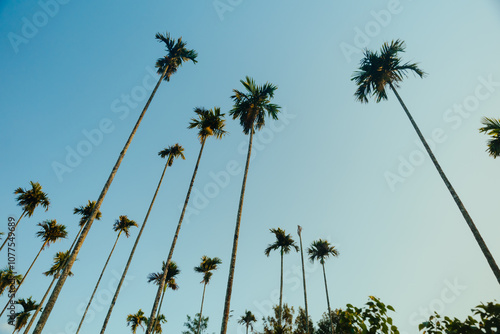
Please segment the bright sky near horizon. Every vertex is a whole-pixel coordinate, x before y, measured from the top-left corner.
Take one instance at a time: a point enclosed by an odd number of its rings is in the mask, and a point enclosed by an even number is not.
[[[6,232],[8,217],[22,214],[12,191],[29,186],[29,181],[39,182],[52,201],[48,212],[38,208],[32,218],[24,218],[18,229],[16,261],[20,273],[26,270],[42,243],[36,237],[37,223],[50,218],[67,225],[70,237],[44,250],[18,295],[40,300],[51,279],[40,275],[50,267],[54,253],[68,249],[78,230],[74,208],[96,199],[158,77],[154,72],[154,61],[164,55],[164,47],[154,39],[155,32],[169,32],[173,38],[180,37],[199,53],[198,64],[186,63],[170,80],[161,85],[101,207],[102,219],[93,226],[73,268],[75,276],[67,280],[43,333],[52,334],[72,333],[115,239],[112,224],[121,214],[142,223],[165,162],[156,155],[161,149],[178,142],[185,148],[186,161],[178,160],[169,168],[110,322],[108,333],[128,332],[125,317],[142,309],[148,316],[157,289],[146,281],[146,274],[157,271],[167,254],[199,149],[196,131],[186,129],[194,107],[219,107],[227,114],[232,107],[231,90],[243,88],[239,81],[248,74],[260,85],[268,81],[278,86],[274,101],[282,107],[281,118],[256,135],[245,198],[228,333],[244,333],[236,321],[248,308],[259,318],[256,329],[262,330],[262,317],[268,315],[279,290],[279,254],[264,255],[264,249],[274,238],[268,229],[280,227],[297,238],[297,225],[303,226],[304,247],[319,238],[329,239],[341,254],[326,264],[332,308],[364,304],[371,294],[396,307],[395,324],[405,333],[416,333],[418,325],[433,311],[463,319],[477,304],[500,299],[500,288],[464,220],[393,95],[386,102],[361,104],[354,100],[355,85],[350,79],[366,47],[377,51],[384,42],[399,38],[407,42],[403,60],[417,63],[429,75],[422,80],[411,75],[401,85],[400,94],[433,147],[437,157],[495,257],[500,264],[499,177],[500,162],[485,154],[487,136],[478,133],[482,116],[500,118],[500,45],[496,42],[500,24],[500,6],[496,1],[432,0],[321,1],[270,1],[220,0],[200,2],[134,1],[81,2],[66,0],[0,1],[0,68],[1,146],[0,231]],[[181,332],[187,316],[199,311],[202,289],[201,276],[193,271],[203,255],[220,257],[223,263],[207,288],[203,313],[210,318],[208,332],[219,333],[248,137],[243,134],[239,122],[227,119],[228,137],[207,142],[189,208],[173,258],[180,267],[179,291],[168,291],[162,312],[168,319],[164,332]],[[134,229],[130,238],[120,239],[82,333],[96,333],[101,327],[115,286],[138,231]],[[299,253],[285,256],[284,300],[296,308],[303,305]],[[317,322],[326,308],[322,273],[318,264],[306,264],[310,316]],[[4,317],[0,322],[0,333],[12,332]],[[0,255],[0,265],[7,263],[5,250]]]

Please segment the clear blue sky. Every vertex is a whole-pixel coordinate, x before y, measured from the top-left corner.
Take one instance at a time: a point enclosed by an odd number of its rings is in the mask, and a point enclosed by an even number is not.
[[[74,208],[96,199],[158,76],[151,74],[156,59],[164,55],[164,48],[153,39],[156,32],[169,32],[175,38],[180,36],[199,53],[198,64],[185,64],[158,92],[101,207],[102,220],[94,224],[74,266],[75,276],[67,281],[44,332],[48,334],[71,333],[71,323],[78,323],[82,305],[90,294],[115,237],[111,224],[122,214],[141,224],[164,164],[156,152],[177,142],[184,146],[187,158],[169,169],[129,273],[128,285],[122,290],[108,328],[110,333],[127,332],[125,317],[141,308],[149,315],[156,289],[145,281],[148,273],[159,270],[161,261],[166,257],[199,149],[195,131],[186,129],[194,108],[219,106],[226,113],[232,108],[230,94],[247,74],[260,83],[271,82],[279,86],[274,101],[283,107],[282,117],[257,136],[248,180],[231,308],[235,311],[228,332],[243,332],[235,321],[247,308],[260,318],[267,313],[279,286],[279,255],[264,256],[264,248],[274,240],[268,229],[280,227],[296,236],[296,225],[302,225],[305,247],[318,238],[328,238],[340,251],[341,256],[326,263],[332,308],[351,303],[360,307],[371,294],[396,307],[395,321],[402,331],[413,334],[430,309],[463,318],[474,305],[500,298],[500,288],[461,215],[423,149],[395,97],[386,102],[363,105],[354,100],[355,85],[349,80],[361,57],[360,48],[378,49],[383,42],[398,38],[407,42],[405,60],[417,62],[429,75],[424,79],[409,77],[399,91],[425,135],[435,143],[435,153],[477,225],[495,258],[500,262],[498,203],[499,162],[485,154],[486,137],[478,132],[482,116],[500,117],[500,48],[495,39],[500,28],[499,5],[494,1],[434,1],[386,0],[360,4],[349,1],[285,2],[220,0],[200,2],[130,1],[87,2],[1,1],[0,5],[0,68],[1,144],[0,231],[5,231],[9,215],[20,216],[13,191],[37,180],[53,203],[47,212],[39,209],[19,226],[17,260],[20,271],[26,270],[41,244],[35,237],[37,223],[50,218],[67,225],[71,237],[45,250],[18,295],[40,300],[51,279],[39,276],[50,266],[54,253],[68,248],[78,229]],[[174,257],[182,271],[178,280],[180,290],[167,293],[163,311],[168,319],[165,332],[181,332],[187,315],[198,313],[202,290],[201,277],[192,270],[203,255],[220,257],[223,262],[207,289],[204,312],[210,319],[208,332],[219,332],[242,176],[241,172],[216,185],[213,178],[227,170],[228,163],[244,166],[247,139],[237,121],[227,120],[230,135],[220,141],[209,140],[202,159],[191,204],[191,212],[182,229]],[[105,276],[93,312],[81,333],[95,333],[101,328],[116,279],[123,268],[137,231],[132,231],[132,238],[120,240]],[[285,257],[285,301],[296,308],[303,305],[298,253]],[[320,267],[309,264],[308,289],[310,315],[316,323],[327,308]],[[87,134],[102,126],[101,135],[88,145]],[[68,171],[56,173],[54,165],[67,165]],[[0,333],[12,332],[3,319]],[[386,177],[400,174],[391,186]],[[79,157],[67,158],[70,151],[80,152]]]

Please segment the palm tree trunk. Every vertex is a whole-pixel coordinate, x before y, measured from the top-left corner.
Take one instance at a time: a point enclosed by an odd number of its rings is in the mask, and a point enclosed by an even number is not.
[[[88,303],[85,310],[76,332],[76,334],[78,334],[85,318],[94,296],[97,290],[103,275],[111,257],[117,244],[119,238],[122,232],[123,231],[120,231],[117,236],[117,237],[103,268],[96,284],[92,294]]]
[[[303,251],[302,242],[301,233],[299,233],[300,246],[301,252],[301,257],[302,269],[303,279],[304,295],[305,305],[306,325],[306,333],[309,334],[310,334],[309,329],[309,322],[308,311],[307,296],[306,289],[305,270],[304,262]]]
[[[281,264],[280,283],[280,297],[279,301],[278,320],[278,325],[281,331],[282,315],[282,302],[283,284],[283,249],[281,249]]]
[[[197,334],[200,334],[201,323],[203,307],[205,291],[206,287],[206,282],[204,285],[202,297],[201,307],[200,312],[198,325]]]
[[[70,254],[71,253],[75,244],[77,241],[85,225],[84,223],[80,228],[79,231],[76,236],[72,244],[69,249]]]
[[[21,281],[14,292],[12,293],[12,297],[11,297],[6,305],[2,311],[1,310],[0,317],[1,317],[5,311],[19,289],[21,285],[24,281],[26,277],[30,271],[40,254],[44,247],[46,246],[47,242],[47,241],[43,243],[43,244],[32,263],[23,277]]]
[[[89,219],[81,233],[73,251],[72,251],[64,270],[59,279],[35,328],[33,334],[40,334],[47,321],[65,282],[69,274],[78,254],[89,231],[98,212],[106,194],[114,178],[123,159],[140,124],[156,92],[168,69],[167,65],[155,87],[131,133],[113,168],[111,173],[103,188]]]
[[[168,161],[167,161],[164,168],[156,189],[153,197],[142,225],[138,234],[135,241],[127,262],[119,282],[112,300],[105,319],[101,330],[101,334],[105,332],[107,324],[108,323],[115,304],[121,288],[127,273],[136,249],[139,242],[144,229],[146,225],[157,195],[163,180],[166,171],[168,166]]]
[[[21,219],[26,214],[26,210],[24,210],[22,214],[16,223],[14,227],[14,232],[17,227]],[[6,243],[7,243],[9,234],[7,233],[5,241],[3,242],[1,248],[0,246],[0,251],[2,250]]]
[[[191,191],[194,184],[195,179],[205,144],[206,138],[201,142],[201,147],[192,177],[185,200],[184,204],[176,230],[171,246],[166,263],[165,267],[158,289],[153,305],[150,318],[154,320],[149,322],[145,333],[148,334],[153,333],[152,328],[154,322],[156,312],[161,294],[166,282],[168,270],[169,265],[171,261],[176,243],[184,216],[189,200]]]
[[[250,134],[249,144],[246,163],[242,186],[237,216],[235,231],[233,241],[233,245],[227,287],[225,299],[225,303],[222,323],[221,328],[221,334],[226,334],[229,317],[230,305],[234,275],[235,266],[237,250],[242,211],[247,177],[249,166],[251,154],[253,136],[254,132],[253,125]]]
[[[58,277],[59,276],[55,275],[50,284],[47,290],[38,306],[29,323],[23,334],[28,334],[29,330],[34,322],[39,312],[42,308],[43,304],[51,289],[55,281]]]
[[[390,82],[390,86],[404,110],[421,141],[445,184],[457,205],[476,240],[479,246],[490,266],[497,280],[500,285],[500,270],[482,237],[462,202],[449,181],[446,176],[418,127],[403,101],[402,100],[394,86]]]
[[[249,325],[247,323],[246,328],[246,334],[248,334],[248,329]]]
[[[325,287],[327,303],[329,315],[330,321],[331,326],[332,334],[334,334],[334,328],[332,314],[330,306],[328,291],[327,284],[326,274],[325,270],[324,263],[322,263],[324,278]]]
[[[166,291],[166,287],[165,287],[162,293],[162,294],[158,308],[158,310],[155,318],[154,321],[152,328],[156,328],[156,323],[160,315],[161,311],[162,305]]]

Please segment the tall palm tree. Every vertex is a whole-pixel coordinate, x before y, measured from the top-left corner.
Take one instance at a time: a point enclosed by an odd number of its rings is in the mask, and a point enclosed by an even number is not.
[[[153,207],[156,197],[158,193],[167,168],[173,166],[174,159],[179,158],[185,159],[183,147],[177,144],[168,147],[159,152],[158,155],[162,158],[167,159],[161,176],[152,199],[145,217],[135,241],[123,272],[110,305],[105,319],[101,331],[102,334],[104,333],[112,313],[115,304],[119,294],[122,285],[124,281],[139,242],[148,220],[148,218]]]
[[[206,140],[208,138],[213,136],[217,139],[220,139],[227,133],[224,129],[225,124],[224,115],[220,113],[220,108],[215,107],[209,111],[203,108],[195,108],[194,111],[198,117],[196,118],[192,118],[188,128],[191,129],[195,128],[198,129],[198,137],[200,141],[201,147],[186,196],[184,203],[170,249],[166,262],[167,266],[165,268],[162,279],[159,285],[158,290],[153,303],[150,319],[154,319],[155,314],[157,311],[159,301],[161,297],[164,284],[165,284],[168,272],[168,265],[171,261],[180,230],[193,186]],[[145,334],[151,334],[152,325],[154,322],[153,320],[148,326]]]
[[[251,311],[245,310],[245,314],[239,318],[238,323],[246,326],[246,334],[248,334],[248,332],[249,326],[253,332],[253,323],[255,323],[257,321],[255,317],[252,313]]]
[[[53,259],[54,263],[49,270],[43,273],[46,276],[52,276],[53,278],[51,282],[35,312],[31,318],[29,323],[24,332],[24,334],[28,334],[30,329],[43,305],[45,300],[49,293],[56,279],[57,279],[67,263],[70,254],[69,250],[64,252],[57,252]],[[70,272],[70,276],[74,276],[72,272]]]
[[[440,175],[466,221],[499,283],[500,283],[500,270],[473,221],[442,169],[414,120],[396,89],[404,78],[408,76],[408,72],[414,73],[422,78],[425,74],[415,63],[402,63],[401,59],[398,55],[399,52],[404,52],[405,48],[404,41],[397,40],[390,43],[384,43],[379,53],[366,50],[364,52],[364,57],[361,61],[359,70],[355,72],[351,80],[355,81],[358,87],[354,95],[359,102],[367,103],[370,95],[376,97],[377,102],[388,99],[386,91],[387,86],[392,90],[402,107]]]
[[[135,314],[129,314],[126,319],[127,323],[127,326],[130,326],[133,334],[135,334],[137,330],[138,327],[144,328],[143,325],[148,320],[144,313],[140,308],[139,311]]]
[[[80,235],[83,228],[90,217],[95,207],[96,203],[97,202],[93,201],[88,200],[88,204],[87,205],[74,208],[74,214],[77,214],[82,216],[79,221],[79,224],[78,224],[80,228],[69,250],[71,252],[75,243]],[[96,215],[95,218],[96,220],[100,220],[102,215],[100,211],[98,210]]]
[[[265,118],[266,114],[276,120],[278,117],[280,107],[270,102],[277,87],[271,83],[267,83],[262,86],[256,85],[254,80],[247,76],[245,81],[240,80],[247,92],[242,92],[235,89],[233,91],[234,95],[231,96],[234,102],[233,108],[230,113],[234,120],[238,118],[245,134],[250,134],[246,164],[243,179],[236,222],[228,280],[221,329],[221,334],[226,334],[230,310],[230,304],[236,259],[240,225],[248,170],[251,154],[253,135],[256,130],[260,130],[265,124]]]
[[[27,298],[29,299],[19,299],[14,303],[20,305],[23,307],[23,311],[15,314],[16,320],[13,333],[18,332],[25,326],[26,326],[28,320],[30,316],[31,311],[35,310],[38,306],[35,301],[31,299],[31,297]]]
[[[46,221],[36,224],[41,227],[41,230],[36,233],[36,236],[42,239],[43,243],[35,258],[21,280],[13,295],[17,292],[27,276],[42,251],[52,243],[54,243],[59,240],[67,237],[66,225],[58,224],[56,220],[46,220]],[[9,304],[12,299],[12,296],[0,314],[0,316],[4,313]]]
[[[74,249],[71,254],[68,264],[61,275],[33,333],[34,334],[40,334],[55,304],[65,282],[87,235],[92,225],[98,211],[123,159],[138,128],[162,80],[169,81],[171,77],[184,62],[191,61],[196,64],[197,52],[186,48],[186,43],[180,38],[176,41],[170,38],[169,34],[164,34],[157,33],[155,37],[159,41],[165,44],[167,53],[164,57],[157,60],[156,65],[158,71],[161,75],[138,119],[107,180],[99,196],[94,210],[79,237]]]
[[[269,257],[271,251],[280,250],[281,260],[280,290],[280,294],[278,314],[278,325],[281,329],[282,307],[283,285],[283,262],[284,254],[289,254],[293,248],[296,251],[300,250],[292,238],[290,234],[286,234],[286,232],[280,228],[276,229],[270,229],[271,233],[275,234],[276,240],[274,243],[269,245],[265,250],[265,255]]]
[[[297,232],[299,236],[300,244],[301,261],[303,278],[304,297],[305,305],[305,310],[306,326],[306,330],[307,334],[310,334],[309,325],[308,307],[307,298],[306,285],[305,272],[304,259],[303,252],[302,237],[301,239],[302,228],[299,224],[297,227]]]
[[[19,285],[22,280],[22,275],[16,275],[12,268],[10,266],[6,266],[4,269],[0,270],[0,295],[2,295],[6,288],[10,288],[7,290],[15,291],[17,286],[19,286]]]
[[[480,133],[484,133],[490,136],[488,143],[488,147],[486,151],[494,158],[499,157],[500,155],[500,120],[484,117],[482,120],[483,127],[479,129]]]
[[[35,208],[39,205],[45,208],[45,211],[47,211],[50,205],[50,201],[46,193],[43,192],[41,185],[37,182],[30,181],[31,186],[32,188],[28,190],[19,187],[13,192],[19,196],[16,199],[18,203],[17,205],[22,207],[23,211],[21,215],[15,224],[14,229],[16,228],[23,216],[27,214],[29,218],[33,215]],[[7,237],[0,248],[0,252],[7,242],[8,238]]]
[[[113,226],[113,231],[118,232],[117,237],[102,270],[85,310],[82,316],[81,320],[77,329],[76,334],[78,334],[80,330],[89,308],[93,300],[93,298],[99,286],[101,280],[111,257],[113,253],[119,238],[122,233],[123,232],[127,238],[130,236],[130,229],[133,227],[139,227],[135,221],[131,220],[125,215],[121,215],[115,222]]]
[[[325,268],[324,266],[325,260],[331,256],[336,258],[339,254],[338,250],[333,246],[326,240],[319,239],[319,240],[313,242],[310,247],[307,251],[309,256],[309,261],[313,262],[318,259],[321,264],[323,269],[325,288],[328,310],[328,314],[329,312],[331,326],[332,334],[334,333],[332,314],[330,306]]]
[[[203,273],[203,278],[200,283],[204,284],[202,297],[201,306],[198,323],[197,334],[201,333],[200,332],[200,327],[203,309],[205,290],[208,283],[209,283],[214,271],[218,269],[218,266],[222,263],[221,259],[217,257],[211,258],[203,255],[200,265],[195,267],[194,270],[199,273]]]

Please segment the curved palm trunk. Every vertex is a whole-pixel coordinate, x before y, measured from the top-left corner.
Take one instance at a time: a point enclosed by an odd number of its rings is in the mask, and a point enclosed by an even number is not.
[[[325,286],[326,296],[328,309],[330,321],[331,326],[332,334],[334,333],[334,328],[332,314],[330,306],[328,290],[327,285],[326,273],[325,270],[324,263],[322,263],[323,272],[324,276],[324,280]]]
[[[38,306],[29,323],[23,334],[28,334],[29,330],[34,322],[39,312],[42,308],[43,304],[51,289],[58,276],[54,276],[47,290]]]
[[[246,183],[250,160],[251,155],[252,143],[254,131],[253,126],[250,135],[249,144],[246,163],[242,186],[237,216],[232,252],[228,281],[225,299],[225,303],[221,328],[221,334],[226,334],[229,316],[231,296],[232,292],[232,287],[234,278],[234,274],[236,258],[238,242],[241,219]]]
[[[497,280],[500,285],[500,270],[488,248],[481,235],[456,192],[447,178],[425,139],[403,101],[402,100],[394,86],[390,82],[390,86],[404,110],[416,132],[423,144],[438,172],[456,203],[479,246],[490,266]]]
[[[305,305],[306,325],[306,330],[307,334],[310,334],[309,327],[309,323],[307,297],[306,288],[305,271],[302,242],[301,235],[299,232],[300,247],[301,253],[302,272],[303,276],[303,279],[304,295]]]
[[[19,289],[30,271],[40,254],[44,247],[46,246],[47,242],[48,241],[44,242],[42,246],[38,252],[35,258],[31,264],[27,271],[23,277],[21,281],[14,292],[12,293],[12,297],[11,297],[2,311],[1,310],[0,317],[1,317],[7,308],[11,301],[15,296],[15,295]]]
[[[123,159],[140,124],[156,92],[168,69],[167,65],[149,98],[130,135],[114,166],[110,175],[103,188],[89,219],[81,233],[73,251],[72,251],[64,270],[59,279],[35,328],[32,334],[40,334],[47,321],[60,293],[80,250],[91,227],[98,211]]]
[[[22,214],[16,223],[14,227],[14,232],[17,227],[20,221],[26,213],[26,210],[24,210]],[[1,248],[0,246],[0,251],[2,250],[6,243],[7,243],[9,234],[7,233],[5,241],[3,242]]]
[[[202,297],[200,313],[199,318],[197,333],[198,334],[200,333],[201,323],[202,315],[204,300],[205,291],[206,287],[206,282],[204,285]]]
[[[158,184],[153,197],[142,225],[138,234],[135,241],[127,262],[117,287],[109,308],[100,333],[104,333],[105,331],[111,315],[118,296],[132,260],[144,229],[147,223],[148,219],[156,198],[166,171],[168,166],[168,161],[167,161],[164,168]]]
[[[76,334],[78,334],[85,318],[94,296],[97,290],[103,275],[105,271],[111,257],[117,244],[119,238],[122,232],[123,231],[120,231],[117,236],[117,237],[103,268],[96,284],[92,294],[84,312],[82,316],[82,318],[77,329]]]
[[[281,331],[282,329],[281,325],[282,323],[282,303],[283,283],[283,249],[281,249],[281,264],[280,283],[280,297],[279,301],[278,320],[278,325]]]
[[[166,263],[165,267],[158,289],[153,305],[150,318],[154,320],[149,322],[145,333],[148,334],[153,333],[152,329],[153,324],[156,323],[156,319],[155,315],[157,310],[160,297],[161,297],[162,291],[165,285],[169,266],[173,255],[174,250],[179,234],[181,226],[188,203],[189,202],[190,194],[192,190],[203,151],[206,139],[206,138],[202,141],[200,150],[195,167],[185,200],[184,204],[176,230],[171,246]]]

